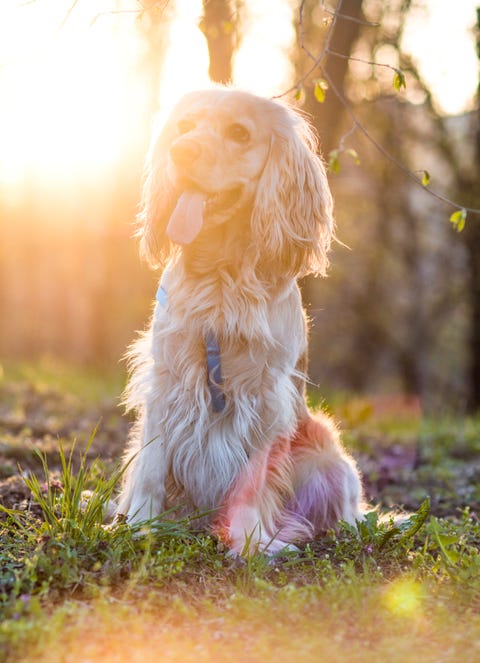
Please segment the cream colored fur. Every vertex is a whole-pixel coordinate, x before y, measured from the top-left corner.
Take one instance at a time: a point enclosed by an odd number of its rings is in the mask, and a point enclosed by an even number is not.
[[[352,522],[361,515],[361,487],[355,464],[343,450],[333,424],[320,414],[307,449],[294,446],[300,423],[310,420],[304,397],[307,344],[307,326],[296,279],[308,273],[325,274],[333,228],[332,201],[323,165],[307,122],[296,112],[282,104],[239,91],[222,88],[192,93],[181,100],[153,145],[148,163],[139,229],[142,252],[155,267],[169,265],[163,279],[169,302],[165,309],[157,303],[149,329],[130,351],[131,378],[126,393],[127,406],[136,412],[137,418],[126,457],[128,464],[118,509],[131,523],[153,517],[174,506],[179,514],[216,509],[209,521],[235,552],[264,548],[275,551],[292,542],[309,538],[342,518]],[[165,231],[178,198],[185,189],[193,187],[212,197],[205,207],[203,228],[193,242],[182,247],[171,244]],[[205,333],[213,329],[219,341],[226,407],[221,413],[213,410],[206,376]],[[321,495],[317,518],[295,511],[295,495],[311,487],[311,495]],[[172,144],[194,149],[194,157],[179,164],[172,156]],[[247,140],[237,140],[237,124],[246,131]],[[277,462],[272,454],[277,447],[283,455]]]

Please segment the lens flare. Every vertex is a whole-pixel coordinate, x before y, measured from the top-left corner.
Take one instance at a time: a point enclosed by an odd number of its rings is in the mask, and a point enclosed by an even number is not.
[[[420,616],[423,612],[424,593],[421,585],[413,579],[408,578],[395,581],[387,587],[383,596],[383,603],[390,612],[399,617],[412,618]]]

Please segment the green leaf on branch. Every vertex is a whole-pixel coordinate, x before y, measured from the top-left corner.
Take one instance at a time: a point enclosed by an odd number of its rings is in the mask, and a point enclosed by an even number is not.
[[[297,85],[294,95],[294,99],[300,104],[304,103],[305,97],[305,93],[304,89],[302,85]]]
[[[453,213],[450,217],[450,221],[457,232],[462,232],[465,226],[466,221],[467,213],[466,209],[462,208]]]
[[[349,148],[345,150],[345,154],[346,154],[350,157],[351,157],[355,164],[355,165],[359,165],[360,163],[360,159],[358,154],[357,151],[352,148]]]
[[[328,168],[329,172],[334,173],[338,173],[340,169],[339,156],[339,150],[335,149],[330,152],[328,156]]]
[[[318,78],[313,81],[314,83],[314,95],[316,99],[319,103],[324,103],[326,95],[326,90],[328,90],[328,82],[322,78]]]
[[[424,170],[423,172],[422,170],[422,185],[426,187],[429,184],[430,180],[430,175],[428,171]]]
[[[393,80],[393,86],[396,91],[400,91],[402,87],[406,89],[406,81],[404,73],[399,69],[395,69],[395,72]]]

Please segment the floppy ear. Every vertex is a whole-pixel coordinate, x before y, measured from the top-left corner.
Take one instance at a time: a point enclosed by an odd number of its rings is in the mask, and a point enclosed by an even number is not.
[[[174,111],[157,138],[153,141],[146,159],[142,199],[139,212],[137,216],[137,229],[136,234],[140,239],[140,254],[149,262],[152,267],[159,267],[167,258],[170,250],[170,246],[166,233],[166,226],[177,201],[178,193],[168,175],[168,154],[170,146],[175,136],[175,130]]]
[[[323,163],[316,153],[316,142],[306,121],[288,108],[281,108],[278,120],[273,122],[273,133],[269,156],[258,186],[252,216],[252,231],[259,241],[263,255],[260,259],[262,267],[276,274],[288,274],[298,277],[311,273],[324,275],[328,264],[327,256],[333,232],[333,203]]]

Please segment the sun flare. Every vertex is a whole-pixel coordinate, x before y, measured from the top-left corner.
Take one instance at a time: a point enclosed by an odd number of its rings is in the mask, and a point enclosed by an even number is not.
[[[292,9],[288,0],[264,0],[260,2],[245,2],[246,32],[234,57],[233,66],[233,81],[236,86],[249,91],[266,96],[277,94],[289,87],[289,77],[292,73],[288,57],[288,52],[294,40],[293,20]],[[177,0],[176,12],[171,24],[169,45],[162,69],[162,78],[159,97],[159,113],[158,118],[160,122],[167,116],[177,99],[191,89],[212,87],[212,83],[208,77],[209,59],[206,39],[198,27],[203,10],[202,0]],[[276,29],[272,31],[272,15]]]
[[[198,26],[203,9],[202,0],[178,0],[169,4],[168,48],[162,65],[159,90],[151,92],[148,76],[142,68],[146,48],[141,26],[141,4],[135,0],[108,1],[100,5],[92,0],[70,3],[60,0],[37,0],[26,2],[4,2],[0,8],[0,185],[17,187],[28,180],[74,181],[79,177],[94,178],[109,171],[130,151],[138,148],[150,130],[152,97],[158,108],[160,120],[168,114],[173,104],[186,90],[211,86],[208,76],[208,50],[205,38]],[[421,60],[422,69],[434,88],[440,106],[451,112],[461,112],[474,96],[477,74],[477,65],[471,39],[466,39],[476,0],[467,0],[470,8],[452,13],[427,2],[428,12],[414,14],[405,31],[404,46]],[[281,93],[289,87],[294,77],[290,57],[294,34],[295,15],[290,0],[246,0],[243,7],[241,40],[233,61],[234,85],[267,96]],[[454,49],[444,49],[443,44],[454,27],[457,44]],[[438,52],[447,52],[447,60],[440,62]],[[151,64],[156,54],[150,52]]]
[[[415,580],[408,578],[402,578],[391,583],[386,589],[382,598],[382,601],[386,608],[392,613],[403,618],[418,618],[423,614],[424,592],[422,586]]]
[[[139,111],[147,95],[141,89],[140,55],[142,51],[142,35],[134,21],[140,17],[137,3],[117,3],[121,10],[99,15],[92,3],[76,3],[69,13],[61,0],[39,1],[0,9],[0,87],[2,94],[0,133],[0,182],[7,185],[21,184],[29,175],[41,179],[65,180],[81,176],[95,176],[113,166],[120,158],[126,142],[134,143]],[[285,85],[288,72],[287,49],[293,38],[288,1],[282,0],[277,5],[276,30],[272,32],[268,17],[272,3],[247,4],[248,24],[247,33],[239,48],[234,65],[235,82],[241,86],[263,94],[272,94]],[[190,88],[210,87],[207,41],[198,26],[203,9],[201,0],[178,0],[175,5],[169,28],[166,56],[161,68],[161,81],[157,96],[159,122],[166,117],[175,101]],[[132,94],[136,85],[140,96]]]
[[[125,76],[126,53],[136,45],[125,31],[120,41],[118,33],[101,20],[90,26],[92,7],[87,10],[79,3],[77,12],[62,26],[60,22],[65,12],[65,3],[33,3],[11,10],[2,22],[0,84],[2,89],[0,179],[14,184],[30,173],[44,177],[70,177],[86,170],[95,173],[115,162],[122,147],[122,135],[128,122],[129,106]]]

